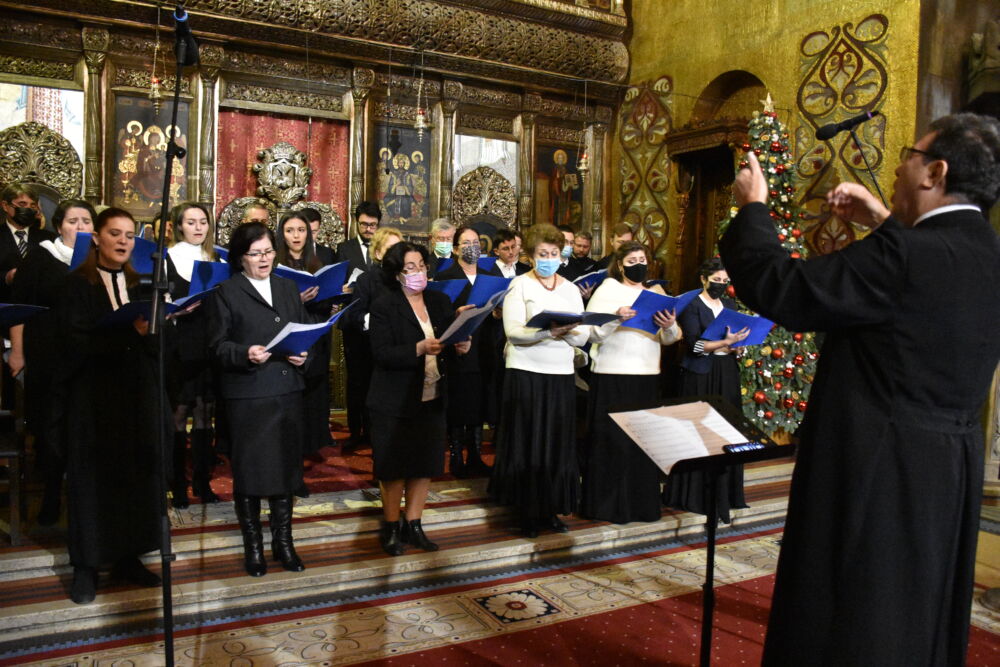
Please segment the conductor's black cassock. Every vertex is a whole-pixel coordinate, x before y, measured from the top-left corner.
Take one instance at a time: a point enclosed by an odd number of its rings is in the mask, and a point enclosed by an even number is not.
[[[983,439],[980,412],[1000,351],[1000,242],[978,209],[955,210],[936,214],[908,230],[891,218],[865,238],[840,251],[808,261],[791,260],[779,244],[765,205],[754,203],[743,207],[720,243],[721,257],[742,301],[792,331],[827,331],[802,428],[764,653],[765,665],[962,665],[966,651],[983,474]]]
[[[246,277],[240,273],[221,283],[208,305],[208,342],[220,368],[220,387],[230,425],[235,494],[262,497],[290,495],[302,484],[303,411],[304,367],[297,367],[275,354],[261,365],[248,360],[248,349],[254,345],[267,345],[288,322],[310,323],[294,281],[270,275],[272,305],[268,304]]]

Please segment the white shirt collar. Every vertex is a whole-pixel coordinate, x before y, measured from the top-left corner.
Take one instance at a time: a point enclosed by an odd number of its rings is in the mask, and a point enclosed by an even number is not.
[[[8,220],[6,223],[15,241],[17,240],[16,232],[20,232],[22,231],[26,233],[25,238],[26,240],[29,235],[29,228],[19,228],[14,225]]]
[[[933,216],[960,210],[972,210],[981,213],[981,209],[976,206],[968,204],[953,204],[939,207],[925,213],[917,218],[913,224],[915,226],[921,222]]]

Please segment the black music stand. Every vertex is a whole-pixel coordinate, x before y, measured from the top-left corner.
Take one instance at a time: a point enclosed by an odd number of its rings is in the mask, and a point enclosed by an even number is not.
[[[735,452],[721,451],[702,457],[683,459],[674,464],[670,472],[678,473],[699,471],[705,473],[709,502],[706,523],[706,575],[703,587],[703,609],[699,664],[703,667],[711,665],[711,643],[715,602],[714,579],[719,479],[729,466],[791,456],[795,450],[795,445],[778,445],[746,419],[740,410],[719,396],[699,396],[635,405],[609,410],[609,413],[654,409],[659,407],[688,404],[701,401],[709,404],[747,439],[748,443],[761,444],[760,448]]]

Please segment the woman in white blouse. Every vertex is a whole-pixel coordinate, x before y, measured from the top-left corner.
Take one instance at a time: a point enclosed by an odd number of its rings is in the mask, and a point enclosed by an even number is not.
[[[613,421],[608,414],[614,407],[656,400],[660,394],[660,349],[677,341],[681,336],[672,311],[665,310],[654,314],[654,322],[659,328],[656,334],[622,325],[606,334],[603,328],[595,329],[592,338],[592,373],[589,384],[588,401],[589,433],[583,457],[583,489],[580,515],[584,517],[618,523],[659,520],[661,513],[659,468]],[[624,242],[615,252],[608,268],[609,277],[595,291],[588,305],[588,311],[614,313],[624,304],[632,304],[643,293],[650,258],[647,248],[637,241]],[[659,285],[650,290],[663,295]]]
[[[532,227],[526,239],[526,249],[534,265],[533,270],[515,278],[504,301],[503,320],[508,343],[505,352],[506,370],[496,448],[496,459],[490,485],[490,495],[501,503],[516,508],[524,535],[534,538],[541,528],[564,532],[568,529],[556,515],[573,513],[579,498],[579,470],[576,456],[575,419],[574,348],[587,343],[593,327],[569,324],[542,329],[526,326],[527,321],[543,311],[583,312],[583,304],[579,289],[571,282],[556,274],[561,262],[560,252],[564,242],[563,234],[552,225],[543,224]],[[602,328],[609,332],[619,323],[613,321]],[[625,317],[632,312],[626,307],[618,315]]]

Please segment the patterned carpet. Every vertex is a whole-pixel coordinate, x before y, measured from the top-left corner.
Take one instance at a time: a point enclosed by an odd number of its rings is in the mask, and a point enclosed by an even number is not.
[[[343,606],[319,606],[238,623],[225,623],[179,632],[175,645],[179,665],[343,665],[367,663],[393,665],[572,665],[697,665],[701,604],[699,588],[704,576],[704,544],[692,544],[623,554],[599,560],[490,576],[460,585],[375,595]],[[718,599],[713,647],[715,665],[755,664],[759,662],[781,532],[779,528],[723,539],[717,554]],[[156,637],[143,637],[0,660],[0,664],[64,665],[163,665],[163,647]],[[1000,617],[975,603],[968,665],[1000,665]]]

